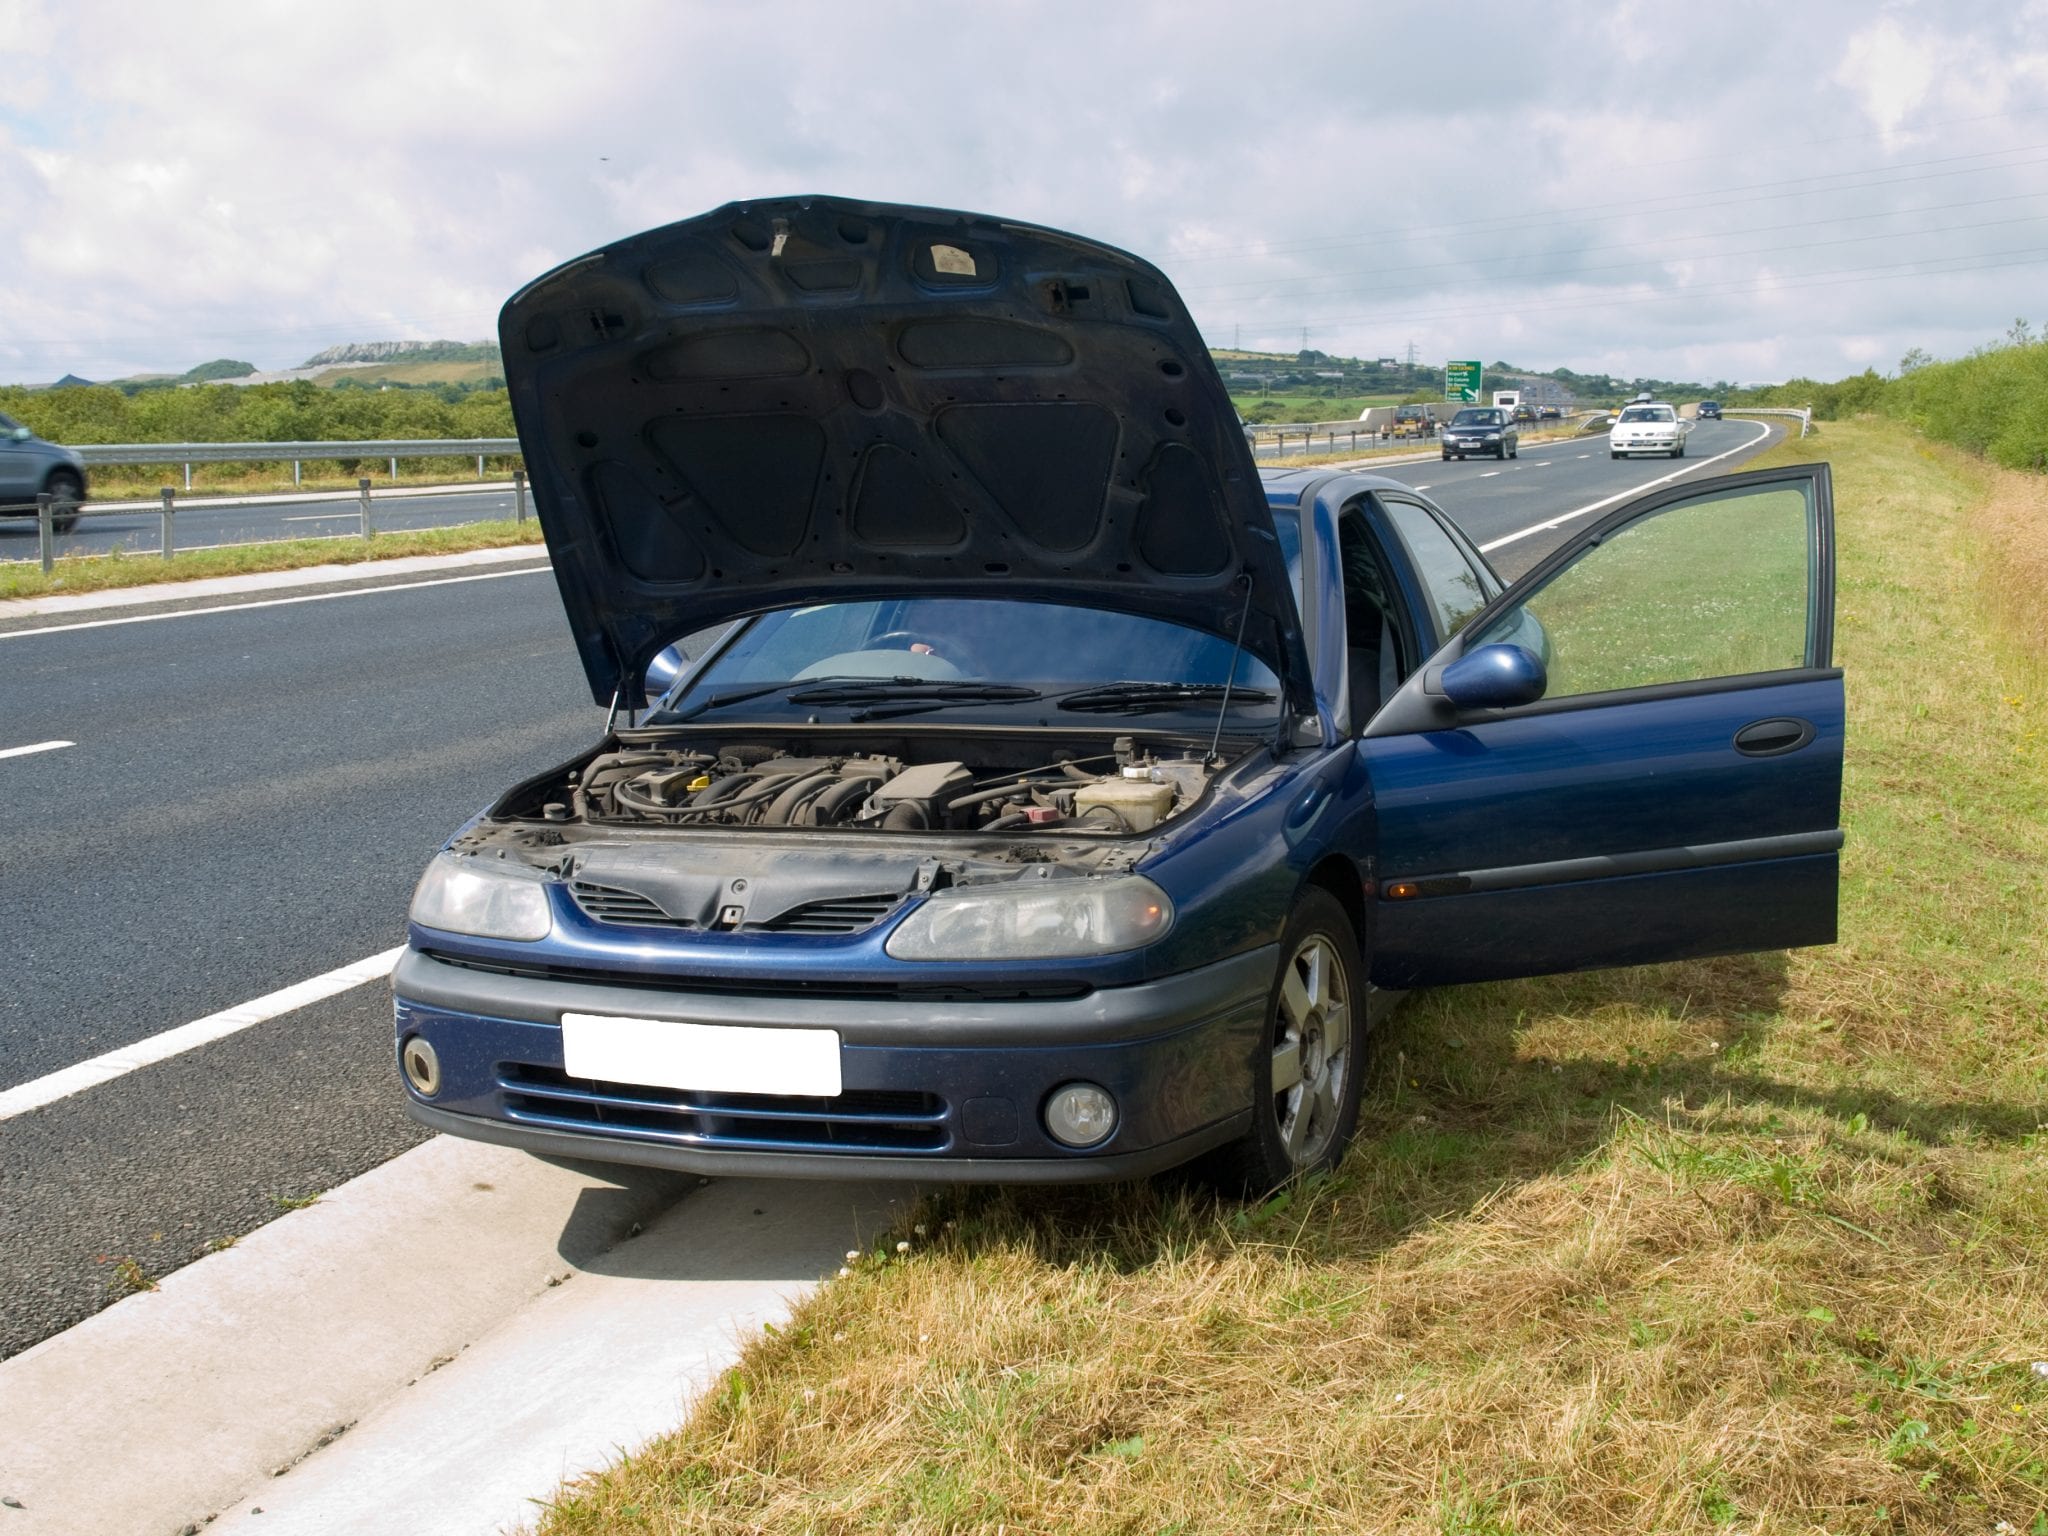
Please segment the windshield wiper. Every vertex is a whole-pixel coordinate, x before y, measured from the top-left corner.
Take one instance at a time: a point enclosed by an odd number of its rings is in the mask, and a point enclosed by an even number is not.
[[[863,684],[852,683],[793,691],[788,696],[789,702],[801,704],[849,704],[867,706],[853,711],[848,718],[855,723],[937,711],[954,705],[1030,701],[1042,697],[1040,691],[1026,686],[931,679],[894,678]]]
[[[1065,695],[1059,701],[1059,707],[1066,710],[1109,712],[1140,709],[1156,704],[1221,700],[1227,695],[1232,704],[1270,702],[1275,696],[1271,691],[1239,685],[1126,681],[1081,689]]]
[[[760,698],[782,690],[799,687],[798,679],[783,679],[743,689],[708,695],[699,699],[684,709],[667,714],[665,723],[674,723],[687,720],[711,710]],[[803,679],[804,686],[819,682],[860,682],[859,678],[840,677],[829,679]]]
[[[663,724],[686,721],[708,711],[761,698],[786,690],[785,701],[795,704],[866,704],[896,701],[916,701],[916,707],[894,713],[913,713],[954,703],[1034,700],[1042,696],[1038,690],[1018,685],[989,684],[965,680],[841,676],[802,680],[787,679],[703,697],[681,710],[666,714]],[[865,713],[853,718],[869,718]]]
[[[787,695],[790,703],[860,703],[894,699],[977,700],[1013,699],[1028,700],[1041,697],[1040,691],[1026,686],[984,683],[966,680],[922,679],[900,677],[865,681],[839,681],[827,686],[798,688]]]

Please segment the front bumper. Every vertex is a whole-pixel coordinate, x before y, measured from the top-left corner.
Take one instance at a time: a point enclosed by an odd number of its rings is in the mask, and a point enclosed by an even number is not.
[[[438,1130],[558,1157],[747,1176],[890,1177],[929,1182],[1073,1182],[1138,1177],[1170,1167],[1244,1133],[1278,951],[1267,947],[1160,980],[1060,998],[830,996],[798,987],[773,993],[675,989],[480,971],[409,949],[395,973],[396,1045],[424,1036],[440,1057],[442,1081],[432,1101],[405,1086],[413,1118]],[[564,1011],[723,1024],[837,1029],[844,1089],[835,1099],[698,1093],[568,1078],[562,1070],[560,1018]],[[1051,1089],[1078,1078],[1102,1085],[1119,1103],[1118,1127],[1101,1146],[1078,1152],[1051,1140],[1038,1117]]]

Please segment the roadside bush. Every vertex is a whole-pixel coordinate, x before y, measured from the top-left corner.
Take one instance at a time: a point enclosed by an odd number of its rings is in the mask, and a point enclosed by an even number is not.
[[[0,387],[0,410],[52,441],[72,445],[162,442],[262,442],[453,437],[509,437],[515,434],[505,389],[471,391],[452,403],[438,391],[419,389],[325,389],[304,380],[290,383],[248,386],[211,385],[147,390],[131,396],[109,385],[40,390]]]
[[[1800,377],[1769,388],[1732,392],[1728,401],[1736,405],[1811,406],[1817,419],[1834,420],[1872,413],[1906,422],[1935,439],[1983,456],[2006,468],[2039,472],[2048,470],[2048,342],[2024,341],[1985,349],[1958,360],[1917,365],[1890,380],[1871,370],[1829,384]]]

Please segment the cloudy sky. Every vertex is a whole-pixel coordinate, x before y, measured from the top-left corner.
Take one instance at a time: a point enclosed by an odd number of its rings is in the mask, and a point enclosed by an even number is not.
[[[0,0],[6,80],[0,119],[0,382],[177,369],[223,354],[278,368],[338,341],[491,335],[497,305],[525,279],[604,241],[738,198],[811,191],[969,208],[1070,228],[1136,250],[1167,269],[1215,345],[1403,355],[1707,380],[1890,370],[1909,347],[1952,356],[2000,336],[2017,316],[2048,322],[2048,3],[1498,4],[985,3],[966,5],[349,0],[349,4]]]

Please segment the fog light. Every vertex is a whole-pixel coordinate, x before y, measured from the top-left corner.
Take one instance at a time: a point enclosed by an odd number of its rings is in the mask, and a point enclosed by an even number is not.
[[[442,1081],[438,1055],[432,1044],[422,1037],[415,1035],[407,1038],[401,1045],[400,1052],[402,1070],[410,1086],[423,1097],[432,1098],[438,1094]]]
[[[1113,1097],[1098,1085],[1077,1081],[1057,1087],[1049,1097],[1043,1113],[1046,1128],[1055,1139],[1068,1146],[1083,1147],[1096,1145],[1110,1136],[1117,1124],[1117,1109]]]

